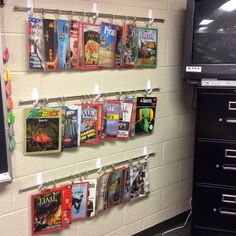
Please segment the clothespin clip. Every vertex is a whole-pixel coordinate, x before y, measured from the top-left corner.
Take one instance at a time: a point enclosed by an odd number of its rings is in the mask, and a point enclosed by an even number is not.
[[[100,174],[103,168],[102,165],[101,158],[97,158],[96,165],[97,173]]]
[[[151,80],[148,80],[146,86],[146,92],[145,96],[147,96],[151,94],[153,90],[151,84]]]
[[[34,4],[33,0],[27,0],[28,15],[30,17],[32,17],[34,12]]]
[[[35,87],[32,91],[32,100],[36,100],[33,102],[33,107],[37,107],[39,104],[39,94],[37,89]]]
[[[148,150],[147,152],[147,147],[145,145],[143,152],[144,157],[145,161],[147,161],[149,157]]]
[[[93,13],[92,19],[93,17],[93,23],[95,24],[97,20],[99,15],[97,7],[97,3],[95,1],[93,4],[93,10],[92,10],[94,14]]]
[[[37,188],[40,190],[43,188],[44,184],[43,177],[41,173],[37,173],[36,180],[36,185],[40,187]]]

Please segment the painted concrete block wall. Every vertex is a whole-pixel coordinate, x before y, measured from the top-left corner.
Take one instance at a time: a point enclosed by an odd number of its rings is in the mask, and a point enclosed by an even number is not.
[[[13,90],[14,110],[16,117],[15,129],[17,146],[12,155],[14,181],[10,183],[0,185],[0,234],[8,236],[30,236],[31,218],[30,195],[37,191],[30,191],[19,194],[18,189],[35,183],[37,173],[41,171],[46,181],[84,171],[95,167],[96,158],[102,158],[103,165],[116,162],[143,154],[143,147],[147,145],[148,151],[154,151],[158,154],[150,159],[150,168],[151,193],[149,198],[130,204],[118,206],[93,219],[74,223],[67,229],[53,235],[70,236],[104,235],[108,236],[123,235],[131,235],[154,225],[189,209],[190,205],[189,200],[191,196],[194,119],[194,115],[190,108],[192,92],[190,86],[185,86],[182,80],[182,58],[184,23],[186,0],[97,0],[99,12],[141,16],[147,16],[148,9],[152,7],[154,16],[166,20],[164,24],[154,24],[159,29],[158,62],[159,66],[155,69],[111,71],[43,73],[27,72],[27,39],[26,35],[27,29],[26,24],[27,14],[13,11],[13,5],[26,6],[26,0],[7,0],[3,10],[4,18],[4,34],[6,45],[10,51],[10,59],[7,65],[13,73]],[[158,107],[155,132],[150,136],[142,136],[126,141],[108,142],[100,146],[78,148],[77,150],[68,150],[60,154],[35,156],[23,156],[22,152],[23,140],[23,108],[18,105],[20,99],[24,100],[31,99],[32,89],[37,88],[41,97],[54,97],[89,94],[94,92],[94,84],[99,83],[102,92],[145,89],[147,80],[151,80],[153,87],[160,87],[161,92],[155,94],[158,98]],[[35,7],[85,11],[91,11],[93,1],[89,0],[35,0]],[[55,17],[52,15],[45,15],[45,17]]]

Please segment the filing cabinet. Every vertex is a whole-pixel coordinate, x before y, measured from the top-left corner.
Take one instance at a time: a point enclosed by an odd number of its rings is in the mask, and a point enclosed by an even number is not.
[[[194,161],[193,191],[192,210],[192,228],[191,230],[192,236],[231,236],[236,235],[236,87],[197,87],[197,101],[196,124],[195,140]]]

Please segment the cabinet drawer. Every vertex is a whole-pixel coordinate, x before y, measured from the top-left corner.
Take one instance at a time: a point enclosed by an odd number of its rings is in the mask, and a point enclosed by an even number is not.
[[[197,141],[195,145],[195,156],[194,171],[195,181],[216,184],[236,186],[236,143],[211,142],[201,141]]]
[[[193,203],[193,225],[201,227],[215,228],[216,229],[232,231],[236,230],[236,189],[230,188],[205,187],[202,186],[195,186],[194,190]]]
[[[191,236],[235,236],[236,234],[236,232],[229,232],[217,230],[203,228],[193,227],[192,229]]]
[[[236,94],[218,93],[202,93],[204,92],[198,94],[198,121],[199,119],[198,128],[198,137],[201,138],[224,139],[236,140]]]

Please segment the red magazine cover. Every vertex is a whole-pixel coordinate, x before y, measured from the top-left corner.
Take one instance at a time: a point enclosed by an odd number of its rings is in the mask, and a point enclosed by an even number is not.
[[[72,186],[71,184],[67,184],[69,185],[62,186],[63,190],[63,199],[62,210],[62,214],[64,226],[65,227],[70,225],[72,221]]]
[[[37,194],[31,196],[32,210],[32,234],[38,234],[60,230],[64,228],[64,224],[62,214],[63,196],[63,192],[62,188],[52,188],[54,189],[46,190],[42,191],[41,193]]]
[[[98,65],[99,56],[98,58],[99,52],[100,30],[100,25],[95,24],[83,23],[82,24],[82,28],[80,38],[81,41],[82,39],[82,44],[80,50],[82,56],[81,60],[82,59],[80,68],[85,69],[98,69],[102,68]]]

